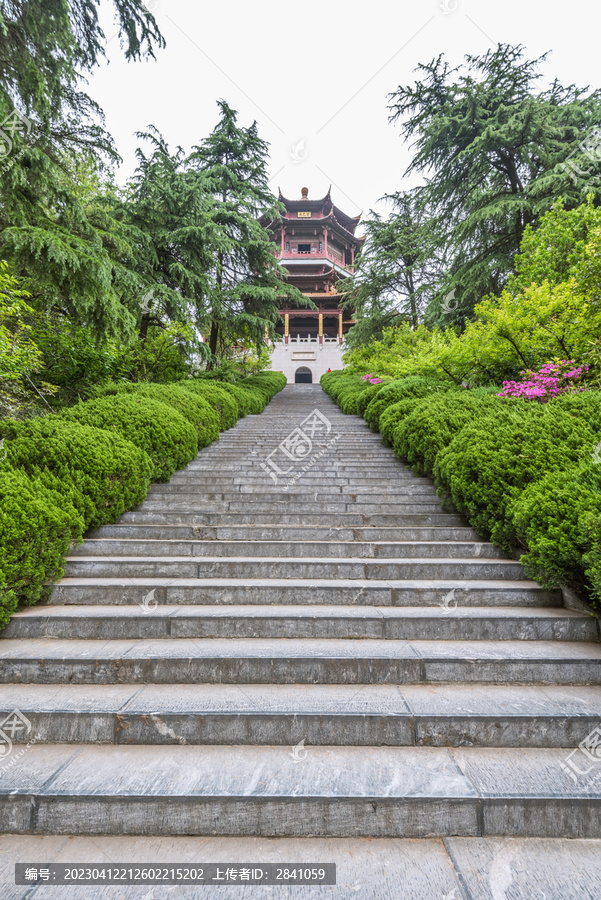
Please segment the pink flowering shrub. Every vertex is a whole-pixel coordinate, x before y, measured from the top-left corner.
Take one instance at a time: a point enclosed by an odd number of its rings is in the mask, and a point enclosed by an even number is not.
[[[362,381],[368,381],[372,384],[379,384],[383,382],[383,380],[377,376],[375,376],[369,373],[360,377]]]
[[[579,385],[578,381],[589,366],[577,366],[572,360],[563,360],[558,363],[547,363],[537,372],[526,370],[519,373],[527,379],[521,382],[515,381],[503,381],[503,392],[498,394],[499,397],[514,397],[546,403],[550,399],[561,394],[577,391],[585,391],[585,387]]]

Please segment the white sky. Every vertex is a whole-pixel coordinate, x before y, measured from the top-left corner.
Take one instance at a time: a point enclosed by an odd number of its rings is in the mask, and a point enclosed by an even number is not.
[[[118,178],[123,182],[135,169],[136,132],[153,123],[173,148],[179,144],[187,150],[212,131],[219,115],[214,101],[221,97],[238,111],[241,126],[257,120],[260,136],[271,144],[271,188],[295,199],[306,184],[311,198],[323,196],[331,182],[334,201],[349,214],[367,213],[384,193],[412,186],[402,177],[412,152],[400,139],[398,127],[388,124],[387,95],[399,84],[413,83],[415,67],[442,53],[455,66],[466,53],[481,54],[498,43],[524,44],[530,59],[552,50],[543,71],[542,88],[556,76],[564,84],[598,86],[598,5],[580,0],[543,2],[530,0],[425,0],[421,2],[370,0],[350,2],[304,3],[279,0],[220,0],[210,3],[193,0],[147,0],[168,43],[153,62],[126,63],[116,40],[110,3],[106,0],[103,21],[110,64],[102,64],[91,77],[88,91],[105,111],[107,127],[124,159]]]

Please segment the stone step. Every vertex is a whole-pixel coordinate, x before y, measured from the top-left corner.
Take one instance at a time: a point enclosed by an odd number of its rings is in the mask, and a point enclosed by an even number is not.
[[[246,526],[136,525],[115,523],[88,532],[87,539],[105,539],[147,541],[158,540],[171,542],[197,540],[217,542],[226,541],[256,543],[269,542],[319,542],[320,546],[329,542],[352,542],[355,547],[364,543],[382,542],[407,544],[418,542],[423,545],[442,542],[457,543],[483,542],[476,531],[470,527],[452,526],[435,526],[430,528],[410,527],[390,527],[346,528],[341,526],[321,527],[307,525],[295,526]]]
[[[323,516],[351,514],[368,515],[390,515],[399,517],[415,514],[440,514],[442,510],[440,500],[417,497],[407,497],[404,502],[390,503],[374,503],[357,500],[323,501],[319,498],[306,497],[302,500],[296,500],[292,497],[288,498],[285,493],[279,493],[267,502],[263,496],[261,500],[247,499],[247,495],[241,495],[235,499],[222,501],[209,499],[202,495],[195,497],[185,494],[181,496],[164,494],[156,494],[138,507],[138,511],[161,511],[197,514],[205,511],[209,514],[219,513],[275,515],[282,514],[306,516],[315,515],[317,505]]]
[[[303,473],[302,484],[314,486],[329,490],[336,489],[343,493],[353,493],[370,492],[376,489],[380,492],[388,492],[391,488],[400,489],[407,485],[432,485],[431,479],[420,478],[407,474],[400,474],[394,478],[363,477],[359,483],[354,479],[346,477],[329,478],[309,471]],[[168,483],[169,486],[175,484],[186,484],[204,486],[218,490],[222,489],[239,488],[245,492],[251,489],[261,489],[265,486],[273,486],[273,480],[263,473],[243,475],[233,475],[226,477],[216,474],[190,473],[188,468],[173,475]]]
[[[601,684],[601,645],[597,643],[554,641],[433,641],[306,639],[210,639],[159,639],[98,641],[49,639],[4,640],[0,648],[0,683],[67,683],[90,684],[150,683],[311,684],[413,684],[446,682],[499,683]]]
[[[360,480],[368,472],[370,477],[391,478],[396,479],[400,471],[406,474],[411,470],[401,467],[399,471],[399,462],[381,463],[374,462],[370,453],[364,460],[351,464],[334,464],[330,461],[325,462],[323,458],[312,463],[306,471],[301,471],[305,461],[291,462],[286,465],[294,465],[294,473],[307,477],[312,473],[317,477],[334,479],[338,477]],[[256,477],[265,476],[265,471],[259,464],[265,460],[252,461],[243,456],[239,461],[224,461],[217,457],[213,460],[200,463],[190,463],[186,470],[192,473],[200,472],[207,475],[214,472],[223,478],[229,474],[240,477]]]
[[[389,581],[272,579],[206,579],[124,578],[71,578],[65,577],[54,587],[51,597],[52,604],[101,605],[123,606],[143,603],[153,590],[151,601],[168,605],[254,605],[267,606],[275,604],[300,605],[323,605],[407,607],[442,607],[445,601],[448,608],[461,607],[562,607],[563,603],[561,591],[544,589],[533,582],[479,581],[450,580],[442,581]]]
[[[385,559],[350,558],[344,559],[329,558],[325,559],[273,557],[258,558],[250,557],[225,558],[221,557],[183,557],[114,556],[88,557],[81,555],[68,558],[65,565],[65,576],[72,578],[136,577],[141,578],[223,578],[306,579],[417,580],[469,579],[473,580],[524,579],[523,569],[520,563],[512,560],[483,558],[460,559],[410,558],[401,561]]]
[[[295,745],[303,740],[312,745],[355,746],[380,746],[577,747],[598,724],[601,714],[601,688],[593,686],[474,685],[405,686],[365,685],[359,692],[354,685],[256,685],[198,684],[160,685],[63,685],[58,696],[55,685],[4,685],[2,689],[0,720],[17,708],[31,723],[30,730],[16,733],[12,743],[107,743],[127,745],[244,744]]]
[[[54,588],[50,602],[17,612],[0,642],[0,723],[17,710],[30,723],[0,767],[0,829],[23,833],[20,859],[26,858],[27,835],[110,834],[124,847],[123,835],[151,834],[170,842],[178,835],[316,836],[323,846],[327,836],[503,835],[584,838],[601,833],[601,764],[595,766],[593,739],[601,719],[601,652],[597,617],[564,609],[562,595],[525,579],[520,565],[483,540],[456,511],[444,512],[431,479],[419,478],[357,417],[343,415],[317,385],[284,389],[262,415],[244,418],[167,483],[152,486],[146,501],[115,524],[92,531],[67,561],[67,576]],[[331,421],[330,434],[315,432],[306,458],[283,464],[285,440],[316,408]],[[453,880],[447,891],[412,892],[402,874],[388,893],[438,900],[469,892],[465,881]],[[506,894],[508,864],[498,864],[491,896]],[[93,895],[138,897],[150,890],[101,887]],[[333,891],[342,898],[358,895],[342,875]],[[290,472],[284,476],[267,472],[270,457]],[[569,760],[580,752],[584,774],[577,775]],[[310,900],[312,886],[285,892]],[[469,897],[489,895],[476,879]],[[373,878],[360,896],[375,897]],[[421,867],[429,874],[433,866],[427,853]]]
[[[227,489],[217,492],[198,489],[196,485],[186,484],[161,484],[149,488],[147,499],[177,498],[181,495],[194,501],[201,500],[206,501],[227,500],[250,503],[256,494],[256,486],[250,485],[237,486],[237,489]],[[381,499],[382,493],[373,491],[343,492],[340,488],[336,489],[311,488],[298,482],[294,489],[289,489],[286,493],[286,502],[305,502],[309,500],[331,503],[343,502],[378,503]],[[434,487],[430,485],[409,485],[400,490],[389,489],[386,493],[386,502],[391,503],[408,503],[415,497],[417,502],[422,502],[422,498],[436,500],[440,508],[440,501]],[[282,499],[280,489],[272,484],[268,491],[273,494],[274,500]]]
[[[206,835],[201,837],[202,863],[220,866],[219,900],[238,900],[257,897],[270,889],[241,886],[237,881],[225,883],[224,863],[233,866],[248,860],[280,866],[285,861],[311,865],[317,861],[337,865],[337,884],[333,887],[298,886],[273,888],[275,897],[298,900],[366,898],[373,900],[399,898],[399,885],[403,885],[403,897],[415,900],[459,900],[463,897],[484,900],[591,900],[596,896],[601,875],[601,840],[583,839],[496,837],[394,838],[300,837],[276,838]],[[4,835],[0,877],[10,889],[6,900],[25,900],[32,897],[32,885],[17,888],[14,884],[15,863],[27,860],[79,861],[86,863],[110,860],[113,865],[129,866],[133,861],[169,866],[176,860],[192,869],[199,864],[199,838],[195,836],[163,837],[128,836],[127,842],[114,835],[72,835],[66,842],[63,836],[34,834]],[[95,897],[110,900],[167,900],[173,887],[142,888],[122,886],[95,888]],[[64,900],[84,895],[85,888],[53,888],[49,895]],[[175,897],[188,898],[203,896],[192,888],[179,887]],[[507,881],[509,890],[503,897],[500,891]]]
[[[324,516],[314,511],[310,514],[274,511],[261,513],[255,511],[244,513],[238,512],[198,512],[194,510],[182,510],[148,509],[141,507],[134,511],[124,513],[120,519],[120,523],[143,524],[227,525],[262,525],[323,526]],[[466,519],[458,513],[412,513],[392,515],[376,515],[354,512],[327,514],[328,526],[353,527],[402,527],[466,526]]]
[[[497,547],[485,542],[440,541],[424,542],[413,541],[399,542],[338,541],[268,540],[184,540],[180,539],[160,540],[122,537],[118,539],[88,537],[85,542],[71,551],[71,556],[100,557],[139,556],[148,557],[207,557],[234,558],[242,556],[255,558],[264,557],[356,558],[409,559],[417,557],[424,558],[498,559],[503,557]]]
[[[595,641],[598,637],[598,624],[594,617],[563,609],[511,607],[396,607],[274,605],[264,606],[160,606],[154,594],[144,606],[84,606],[62,605],[38,607],[16,613],[4,632],[5,638],[115,639],[184,638],[313,638],[423,640],[538,640]]]
[[[562,767],[569,749],[549,748],[330,747],[286,747],[223,745],[112,746],[53,744],[29,747],[27,765],[15,766],[0,774],[0,828],[8,833],[195,835],[214,834],[268,836],[298,835],[433,836],[499,835],[586,838],[601,834],[601,786],[592,776],[575,785]]]

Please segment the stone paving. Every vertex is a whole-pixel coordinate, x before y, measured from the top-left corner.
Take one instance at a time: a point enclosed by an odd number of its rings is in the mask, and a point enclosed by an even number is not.
[[[336,887],[219,887],[218,897],[457,898],[583,898],[597,896],[601,862],[601,648],[596,617],[564,607],[561,592],[542,589],[452,512],[443,512],[431,481],[414,477],[359,417],[344,416],[318,386],[287,386],[260,416],[248,416],[165,485],[154,485],[142,505],[76,547],[48,604],[17,613],[0,640],[1,720],[20,715],[11,753],[0,761],[2,898],[47,897],[205,897],[209,887],[15,887],[13,862],[217,861],[236,862],[337,862]]]

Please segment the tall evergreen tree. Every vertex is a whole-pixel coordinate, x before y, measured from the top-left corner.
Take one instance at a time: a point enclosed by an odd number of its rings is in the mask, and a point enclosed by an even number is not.
[[[47,127],[65,118],[65,112],[79,114],[86,103],[85,95],[79,93],[78,85],[81,75],[90,70],[105,56],[105,36],[98,19],[99,0],[4,0],[0,6],[0,96],[10,105],[14,105],[24,114],[34,116]],[[135,60],[147,55],[154,56],[154,46],[163,47],[164,42],[154,18],[142,0],[113,0],[119,35],[127,59]]]
[[[392,213],[385,217],[372,213],[373,217],[364,222],[367,239],[352,278],[339,282],[338,288],[345,295],[343,303],[354,313],[357,323],[346,338],[350,346],[356,346],[373,338],[380,339],[384,328],[408,322],[415,330],[422,319],[425,305],[433,290],[439,271],[437,264],[433,223],[428,218],[421,199],[422,190],[418,188],[412,191],[388,195],[384,199],[393,203]]]
[[[214,204],[211,215],[215,230],[212,236],[213,263],[211,270],[211,286],[207,319],[210,352],[216,357],[221,330],[250,337],[259,347],[264,340],[266,326],[272,333],[283,298],[297,298],[300,292],[284,283],[284,273],[275,257],[273,244],[268,233],[259,222],[260,215],[272,220],[278,218],[280,211],[277,201],[269,189],[267,174],[268,144],[258,136],[256,121],[246,128],[237,126],[237,113],[223,100],[218,102],[221,118],[211,135],[194,148],[190,158],[190,165],[207,180]]]
[[[219,232],[213,220],[214,204],[208,179],[191,165],[181,147],[172,152],[158,131],[152,128],[137,136],[151,143],[151,152],[147,156],[141,149],[137,149],[138,167],[129,187],[127,203],[122,206],[121,214],[149,243],[148,252],[143,252],[145,265],[138,270],[145,283],[144,295],[147,299],[141,310],[140,333],[144,339],[151,324],[158,325],[166,320],[182,323],[193,322],[200,332],[206,319],[207,301],[211,288],[210,271],[213,258],[212,249]]]
[[[523,48],[501,44],[481,56],[466,56],[467,71],[451,67],[441,56],[418,68],[419,78],[414,85],[400,86],[391,96],[391,120],[400,122],[404,139],[412,140],[416,151],[406,174],[420,172],[429,179],[424,188],[430,215],[438,230],[437,245],[448,256],[448,271],[436,301],[439,321],[446,321],[439,306],[443,297],[454,293],[461,312],[467,316],[482,296],[501,291],[527,225],[535,222],[561,195],[569,208],[584,201],[589,190],[601,199],[601,153],[587,154],[585,142],[591,130],[601,122],[601,92],[573,86],[563,87],[556,79],[547,90],[536,90],[544,57],[525,60]],[[580,177],[565,162],[575,150]]]
[[[82,78],[104,55],[104,34],[97,19],[100,0],[9,0],[0,4],[0,256],[9,261],[14,272],[27,280],[33,304],[73,317],[76,322],[89,326],[97,333],[127,334],[136,323],[130,309],[138,292],[139,280],[132,270],[139,265],[142,236],[112,215],[111,196],[102,196],[101,175],[107,164],[120,158],[104,126],[102,111],[80,88]],[[126,57],[132,59],[154,54],[154,47],[165,45],[152,15],[141,0],[114,0],[119,33]]]

